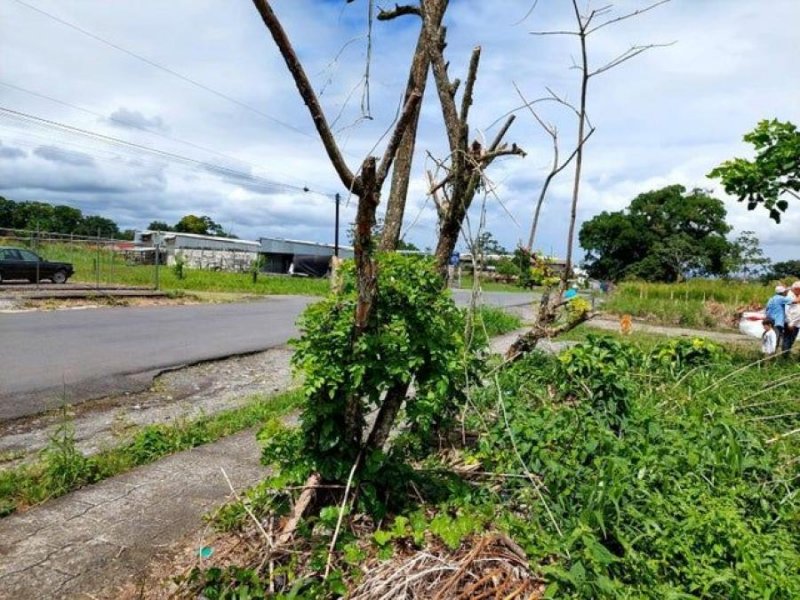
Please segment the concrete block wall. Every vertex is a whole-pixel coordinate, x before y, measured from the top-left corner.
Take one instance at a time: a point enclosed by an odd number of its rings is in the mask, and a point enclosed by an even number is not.
[[[175,251],[170,250],[167,257],[167,263],[170,267],[176,264],[176,253],[184,258],[184,267],[188,269],[200,269],[239,272],[249,271],[258,256],[257,252],[222,250],[184,249],[179,249]]]

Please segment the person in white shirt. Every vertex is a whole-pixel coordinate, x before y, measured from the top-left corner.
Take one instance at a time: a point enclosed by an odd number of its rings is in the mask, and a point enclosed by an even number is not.
[[[781,344],[781,350],[786,353],[790,352],[800,330],[800,303],[786,305],[785,312],[786,317],[784,335]],[[800,297],[800,281],[795,281],[792,285],[787,295],[788,298],[796,302]]]
[[[765,318],[762,322],[764,328],[764,332],[762,336],[762,353],[767,356],[775,354],[777,347],[777,335],[773,326],[774,324],[773,320],[769,318]]]

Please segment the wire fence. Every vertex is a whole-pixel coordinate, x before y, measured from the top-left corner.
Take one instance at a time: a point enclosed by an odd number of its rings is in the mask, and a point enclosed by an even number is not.
[[[116,286],[132,286],[158,288],[160,275],[166,262],[166,255],[155,248],[145,249],[137,248],[132,241],[104,237],[8,228],[0,228],[0,246],[22,248],[30,250],[45,260],[53,262],[65,262],[73,265],[74,273],[71,280],[101,289]]]

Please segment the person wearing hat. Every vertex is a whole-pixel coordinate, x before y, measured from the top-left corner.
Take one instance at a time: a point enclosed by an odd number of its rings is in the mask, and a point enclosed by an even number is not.
[[[774,323],[774,328],[778,337],[778,343],[783,351],[784,345],[786,317],[786,310],[787,306],[797,304],[800,300],[787,297],[788,289],[782,285],[777,285],[775,289],[775,293],[767,303],[765,311],[767,318],[771,319]]]
[[[783,343],[781,349],[785,352],[790,352],[800,330],[800,304],[796,302],[800,299],[800,281],[795,281],[786,296],[795,303],[786,306],[785,313],[786,319]]]

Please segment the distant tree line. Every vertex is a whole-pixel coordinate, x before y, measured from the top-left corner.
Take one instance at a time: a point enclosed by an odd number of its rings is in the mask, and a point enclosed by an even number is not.
[[[14,201],[0,196],[0,228],[4,228],[86,236],[130,240],[134,238],[134,229],[121,230],[116,222],[108,218],[95,215],[86,215],[79,209],[64,205],[57,205],[36,201]],[[162,221],[152,221],[147,229],[155,231],[170,231],[236,238],[231,232],[227,232],[209,216],[184,215],[173,227]]]
[[[0,227],[86,236],[99,236],[104,238],[133,239],[133,230],[120,231],[119,226],[112,220],[98,215],[86,215],[79,209],[64,205],[52,205],[47,203],[35,201],[13,201],[0,196]]]

